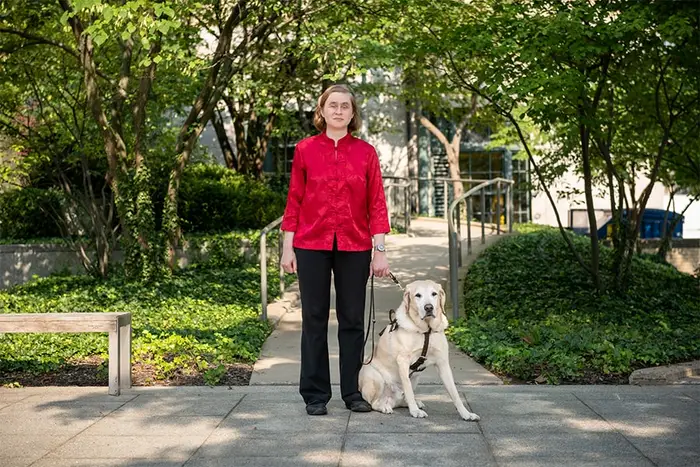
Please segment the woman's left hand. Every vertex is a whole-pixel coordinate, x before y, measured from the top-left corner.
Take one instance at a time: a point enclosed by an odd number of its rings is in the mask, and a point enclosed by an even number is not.
[[[377,277],[383,277],[388,276],[390,270],[389,267],[389,263],[385,252],[375,252],[372,259],[370,267],[370,274],[374,273],[373,274]]]

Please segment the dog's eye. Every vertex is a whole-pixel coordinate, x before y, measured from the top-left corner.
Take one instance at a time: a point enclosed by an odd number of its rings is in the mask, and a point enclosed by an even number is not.
[[[415,297],[420,298],[423,296],[419,293],[417,293],[416,292]]]
[[[432,296],[437,296],[437,292],[432,292]]]

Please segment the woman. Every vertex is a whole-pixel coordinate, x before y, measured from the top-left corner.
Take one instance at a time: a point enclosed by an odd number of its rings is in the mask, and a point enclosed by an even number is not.
[[[378,157],[373,145],[351,135],[361,126],[354,95],[345,85],[335,85],[328,88],[319,98],[314,117],[314,124],[321,134],[306,138],[296,145],[292,166],[288,197],[281,228],[284,232],[282,266],[287,273],[298,273],[302,310],[301,368],[299,389],[309,415],[323,415],[328,412],[326,406],[331,397],[330,374],[327,335],[330,305],[331,270],[333,272],[339,330],[341,396],[349,410],[368,413],[372,408],[362,397],[358,388],[358,376],[362,363],[365,298],[366,286],[370,273],[382,278],[390,273],[384,245],[384,236],[390,229]]]

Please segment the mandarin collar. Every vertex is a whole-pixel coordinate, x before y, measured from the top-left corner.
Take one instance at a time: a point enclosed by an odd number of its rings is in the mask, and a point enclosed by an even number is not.
[[[349,142],[354,138],[350,132],[348,131],[345,136],[338,140],[338,145],[345,144]],[[327,135],[326,131],[322,131],[319,135],[322,141],[335,145],[335,141]]]

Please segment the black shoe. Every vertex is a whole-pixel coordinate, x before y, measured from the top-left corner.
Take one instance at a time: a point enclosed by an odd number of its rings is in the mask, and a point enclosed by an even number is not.
[[[371,412],[372,408],[370,404],[366,401],[362,399],[356,400],[346,403],[346,407],[350,410],[354,412]]]
[[[315,403],[310,403],[306,405],[306,410],[308,415],[327,415],[327,408],[325,403],[321,402],[313,402]]]

